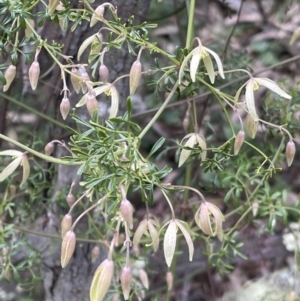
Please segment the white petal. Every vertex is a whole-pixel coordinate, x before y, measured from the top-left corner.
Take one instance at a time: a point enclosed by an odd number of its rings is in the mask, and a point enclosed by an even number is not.
[[[216,53],[210,49],[209,49],[205,47],[202,48],[204,49],[212,55],[216,61],[218,68],[219,73],[222,78],[225,79],[224,73],[223,70],[223,66],[220,58],[217,53]]]
[[[254,80],[252,77],[248,82],[246,86],[246,92],[245,97],[246,103],[248,110],[249,113],[254,120],[255,121],[259,120],[258,119],[258,117],[256,111],[254,97]]]
[[[184,74],[184,70],[187,65],[188,62],[191,57],[196,49],[195,49],[189,53],[184,59],[179,70],[178,79],[180,85],[182,78]]]
[[[22,181],[20,185],[22,186],[26,181],[28,179],[30,172],[30,167],[27,156],[24,153],[22,156],[23,173]]]
[[[95,40],[96,34],[93,34],[93,35],[87,38],[81,45],[78,51],[77,58],[78,62],[79,61],[82,54],[87,47]]]
[[[179,157],[179,162],[178,167],[182,166],[188,158],[190,156],[191,150],[186,149],[182,149],[182,150]],[[184,146],[191,147],[191,148],[195,145],[196,139],[196,135],[194,134],[190,136],[190,137],[184,145]]]
[[[119,94],[117,90],[114,86],[111,86],[110,90],[111,94],[111,101],[110,114],[109,118],[112,118],[117,116],[119,105]]]
[[[190,234],[186,228],[187,225],[184,224],[187,224],[181,221],[177,220],[176,219],[176,223],[178,227],[179,227],[181,231],[184,236],[188,246],[189,252],[189,260],[192,261],[194,252],[194,247],[192,239],[190,235]]]
[[[211,83],[214,84],[215,80],[215,74],[212,61],[209,55],[206,55],[203,59],[204,64],[210,79]]]
[[[14,172],[20,164],[22,159],[22,156],[19,156],[13,160],[0,174],[0,182],[2,182],[4,180]]]
[[[172,260],[175,252],[177,235],[177,228],[176,224],[174,220],[172,220],[169,225],[166,231],[164,238],[164,254],[166,262],[169,268],[171,266]]]
[[[247,82],[241,86],[238,90],[234,98],[234,105],[236,105],[238,103],[242,89],[246,86]]]
[[[262,85],[266,87],[277,94],[287,99],[291,99],[292,97],[281,89],[275,82],[267,78],[254,78],[255,81],[260,85]]]
[[[193,82],[195,82],[196,78],[196,75],[201,58],[202,48],[203,47],[199,46],[193,50],[192,53],[193,53],[190,65],[190,75]]]
[[[95,96],[97,96],[104,92],[109,88],[111,84],[106,84],[106,85],[99,87],[94,88]],[[87,100],[88,93],[86,93],[75,106],[76,107],[80,107],[86,104]]]

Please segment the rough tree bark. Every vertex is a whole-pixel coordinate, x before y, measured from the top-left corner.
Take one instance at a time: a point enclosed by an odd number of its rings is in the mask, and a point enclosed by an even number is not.
[[[43,250],[42,259],[45,293],[45,301],[63,301],[67,300],[78,301],[82,301],[89,300],[89,288],[93,274],[101,259],[92,264],[90,255],[93,245],[89,243],[77,243],[76,249],[72,260],[66,269],[62,269],[60,265],[60,241],[51,240],[47,238],[35,238],[35,244],[40,245],[49,246]],[[132,62],[136,59],[125,49],[109,51],[105,57],[105,63],[110,71],[110,79],[114,79],[121,75],[129,73]],[[118,14],[124,21],[134,14],[136,22],[141,22],[149,6],[150,0],[118,0],[110,2],[118,8]],[[65,51],[66,54],[76,56],[78,48],[82,42],[89,36],[99,30],[93,27],[91,30],[87,22],[73,33],[69,32],[61,36],[62,43],[68,43],[68,47]],[[66,189],[74,179],[76,174],[76,169],[60,166],[58,169],[58,175],[54,186],[52,199],[54,200],[56,196],[62,189]],[[58,217],[67,212],[61,212],[61,208],[56,208],[54,213],[53,211],[48,213],[48,221],[43,231],[50,233],[58,233],[60,222]],[[125,100],[128,95],[128,80],[124,79],[119,82],[117,88],[119,92],[121,102]],[[96,7],[106,1],[95,1],[92,7]],[[59,76],[54,72],[52,80],[59,80]],[[61,96],[57,94],[57,102],[59,107]],[[44,32],[49,31],[45,27]],[[100,100],[105,102],[105,98]],[[53,139],[57,139],[52,134]],[[79,2],[76,1],[76,7]],[[79,223],[84,223],[84,220]]]

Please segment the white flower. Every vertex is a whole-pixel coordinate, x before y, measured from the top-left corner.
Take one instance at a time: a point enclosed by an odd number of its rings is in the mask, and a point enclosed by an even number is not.
[[[249,113],[255,121],[258,121],[258,116],[256,112],[254,97],[254,91],[259,89],[260,86],[264,86],[279,95],[279,96],[283,97],[287,99],[291,99],[291,96],[285,92],[273,81],[267,78],[257,78],[251,77],[245,84],[240,87],[235,96],[235,103],[237,103],[239,99],[242,90],[246,85],[246,88],[245,99],[247,107]]]

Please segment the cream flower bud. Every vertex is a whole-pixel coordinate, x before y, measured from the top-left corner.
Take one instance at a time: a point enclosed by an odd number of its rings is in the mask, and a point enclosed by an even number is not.
[[[166,274],[166,279],[167,287],[168,291],[171,291],[173,287],[173,276],[172,272],[168,271]]]
[[[101,5],[97,7],[91,18],[90,25],[90,27],[94,26],[99,20],[103,20],[103,16],[105,8],[104,5]]]
[[[98,246],[94,246],[91,253],[91,261],[94,262],[95,262],[98,257],[99,257],[100,253],[100,247]]]
[[[72,72],[71,77],[71,82],[73,87],[77,94],[80,92],[81,84],[80,85],[81,81],[77,70],[74,66],[71,71]]]
[[[73,194],[71,193],[69,193],[66,198],[66,201],[68,204],[70,208],[74,203],[75,201],[75,198]]]
[[[127,223],[130,229],[134,228],[133,227],[133,207],[130,202],[126,199],[123,199],[120,206],[120,211],[123,218]]]
[[[112,260],[108,259],[105,259],[99,266],[95,272],[93,278],[92,283],[90,289],[90,300],[93,301],[102,301],[106,294],[110,286],[111,282],[114,272],[114,264]]]
[[[139,272],[139,277],[142,284],[148,291],[149,288],[149,282],[147,274],[144,269],[140,269]]]
[[[248,114],[245,121],[245,125],[248,135],[253,139],[255,138],[258,127],[259,122],[258,121],[253,119],[253,117],[249,114]]]
[[[6,82],[6,83],[3,88],[3,91],[6,92],[8,90],[16,75],[16,66],[12,65],[10,65],[6,70],[4,75]]]
[[[99,68],[99,74],[101,81],[105,84],[106,84],[109,76],[109,71],[107,67],[105,66],[107,65],[101,64]]]
[[[72,231],[68,231],[64,236],[61,248],[61,264],[62,268],[65,268],[69,262],[74,252],[76,244],[76,236],[74,232]]]
[[[68,98],[66,97],[64,97],[61,102],[60,107],[60,111],[63,119],[64,121],[67,117],[69,113],[70,109],[70,102]]]
[[[130,267],[125,266],[122,270],[120,276],[121,285],[123,294],[125,300],[127,300],[129,299],[130,291],[130,287],[132,279],[132,272]]]
[[[242,130],[240,130],[236,136],[235,138],[234,145],[234,155],[237,155],[238,154],[240,149],[244,142],[245,136],[245,132]]]
[[[29,70],[29,79],[32,89],[35,90],[37,86],[38,81],[40,72],[40,66],[38,62],[36,61],[34,61],[30,67]]]
[[[54,149],[54,144],[51,142],[49,142],[45,147],[45,154],[48,156],[50,156],[52,153]]]
[[[72,216],[70,214],[66,214],[63,219],[61,223],[61,235],[63,239],[64,237],[69,230],[71,229],[72,225]]]
[[[98,109],[98,104],[97,100],[93,94],[88,94],[87,99],[86,106],[89,113],[92,118],[94,111]]]
[[[296,151],[295,143],[293,141],[289,141],[286,146],[286,155],[287,165],[290,166],[291,166],[292,163],[295,155]]]
[[[141,62],[138,60],[136,60],[133,64],[130,71],[130,95],[134,94],[139,84],[141,76],[142,68]]]

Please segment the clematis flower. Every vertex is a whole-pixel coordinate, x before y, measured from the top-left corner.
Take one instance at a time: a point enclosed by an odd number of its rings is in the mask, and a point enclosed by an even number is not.
[[[205,68],[206,68],[209,78],[212,84],[214,84],[215,80],[215,73],[212,61],[210,56],[211,54],[214,58],[216,62],[218,67],[218,71],[220,75],[223,79],[225,78],[223,70],[222,62],[221,62],[220,58],[217,53],[208,48],[203,46],[199,38],[197,38],[198,44],[198,46],[189,53],[184,60],[181,66],[179,73],[179,81],[181,80],[185,66],[186,66],[189,59],[191,58],[190,69],[190,75],[193,82],[197,81],[196,80],[196,76],[199,64],[200,64],[201,59],[203,60]]]
[[[259,78],[251,77],[247,82],[240,87],[235,96],[235,103],[237,103],[239,99],[241,92],[244,87],[246,87],[245,99],[248,111],[251,116],[254,120],[254,121],[258,121],[259,120],[258,116],[256,112],[254,96],[254,91],[259,89],[260,86],[264,86],[280,96],[287,99],[291,99],[291,96],[284,91],[273,81],[267,78]]]

